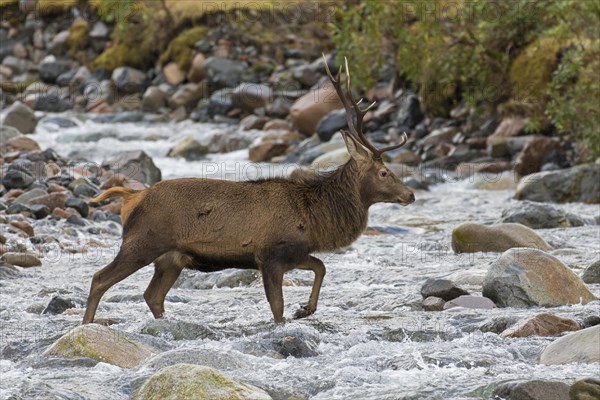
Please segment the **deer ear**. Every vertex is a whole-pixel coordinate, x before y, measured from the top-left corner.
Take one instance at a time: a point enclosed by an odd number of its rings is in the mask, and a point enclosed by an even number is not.
[[[347,149],[351,157],[357,161],[364,161],[372,159],[372,153],[363,145],[359,141],[346,131],[342,130],[341,133],[344,140],[346,144]]]

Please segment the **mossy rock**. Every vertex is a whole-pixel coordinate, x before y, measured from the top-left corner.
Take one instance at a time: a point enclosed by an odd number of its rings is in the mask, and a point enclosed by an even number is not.
[[[273,400],[264,390],[239,382],[224,374],[209,367],[190,364],[176,364],[162,369],[150,377],[133,395],[133,400],[182,400],[186,399],[209,400]]]
[[[69,31],[70,31],[69,37],[67,42],[72,53],[82,49],[86,45],[89,31],[89,27],[87,22],[82,19],[76,19],[73,23]]]
[[[122,66],[128,66],[143,69],[151,62],[153,55],[149,52],[144,52],[144,46],[134,47],[121,43],[119,43],[107,49],[94,60],[93,66],[97,68],[104,68],[110,71]]]
[[[18,4],[18,0],[0,0],[0,8],[7,6],[14,5]]]
[[[533,248],[545,251],[548,251],[553,249],[546,241],[533,230],[521,224],[515,223],[503,223],[489,226],[473,223],[463,223],[453,229],[451,243],[453,250],[457,253],[496,252],[503,252],[512,248]]]
[[[58,15],[65,13],[69,9],[78,5],[79,0],[38,0],[36,9],[40,14],[45,16]]]
[[[166,51],[160,56],[160,63],[163,65],[171,61],[176,62],[181,69],[185,71],[189,70],[191,65],[193,50],[195,43],[203,39],[209,27],[203,26],[198,26],[184,31],[171,41]]]
[[[509,81],[511,85],[513,96],[518,102],[533,103],[541,105],[546,104],[547,96],[547,88],[552,78],[552,74],[556,68],[557,64],[557,54],[560,48],[560,43],[551,38],[546,37],[537,40],[531,44],[515,59],[510,68],[509,77]]]
[[[78,326],[60,338],[44,352],[44,355],[49,355],[60,356],[68,358],[77,358],[84,357],[111,364],[124,368],[131,368],[136,366],[149,357],[152,353],[152,349],[142,344],[136,343],[126,338],[123,333],[104,326],[92,324]]]

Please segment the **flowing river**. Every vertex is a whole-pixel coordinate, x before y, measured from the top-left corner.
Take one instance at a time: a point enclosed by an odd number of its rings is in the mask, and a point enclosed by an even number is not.
[[[131,370],[83,359],[65,359],[41,355],[51,343],[80,323],[92,274],[112,260],[120,243],[120,226],[110,221],[101,223],[100,228],[74,227],[63,221],[36,226],[37,234],[52,236],[59,242],[48,242],[41,267],[22,270],[17,277],[0,280],[0,399],[128,399],[137,386],[160,367],[180,361],[209,365],[269,392],[274,399],[303,398],[330,400],[440,399],[448,400],[489,398],[496,383],[514,379],[549,379],[570,382],[584,376],[598,376],[599,364],[538,365],[537,354],[554,339],[541,337],[509,339],[478,329],[494,317],[527,317],[546,310],[579,321],[600,313],[600,302],[547,309],[535,308],[425,312],[420,309],[422,283],[429,277],[447,277],[473,294],[480,294],[482,281],[490,263],[499,257],[499,253],[454,254],[450,247],[451,230],[461,222],[493,223],[512,202],[513,190],[474,190],[478,178],[461,181],[448,180],[425,191],[416,191],[417,202],[407,207],[383,204],[371,207],[369,224],[385,234],[365,235],[349,247],[332,254],[320,254],[328,269],[316,314],[306,319],[275,326],[262,286],[255,282],[236,287],[195,289],[185,282],[203,282],[209,278],[196,271],[186,271],[167,297],[165,321],[156,324],[142,297],[154,269],[146,267],[108,291],[100,304],[97,318],[109,318],[115,323],[110,327],[157,349],[157,355]],[[33,137],[44,148],[51,147],[67,159],[81,158],[99,163],[121,150],[141,149],[147,152],[163,172],[163,179],[198,176],[243,179],[289,173],[291,165],[251,165],[247,160],[247,151],[210,155],[205,162],[193,162],[165,157],[169,147],[187,135],[204,138],[217,133],[237,134],[232,126],[188,123],[172,124],[98,124],[89,121],[67,129],[42,123]],[[537,230],[556,249],[553,254],[578,273],[600,257],[600,230],[598,224],[583,227]],[[305,271],[289,272],[284,292],[288,322],[296,309],[308,300],[313,274]],[[290,335],[304,338],[312,357],[283,357],[271,348],[272,339]],[[59,315],[41,314],[51,298],[58,293],[75,301],[78,307]],[[568,204],[559,207],[590,220],[600,214],[598,205]],[[600,295],[600,285],[589,285],[595,296]],[[33,244],[20,239],[33,252]]]

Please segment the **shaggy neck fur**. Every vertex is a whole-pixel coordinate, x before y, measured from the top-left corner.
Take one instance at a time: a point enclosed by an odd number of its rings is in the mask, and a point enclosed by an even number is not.
[[[300,190],[299,205],[308,224],[307,230],[311,238],[311,246],[313,251],[330,251],[347,246],[359,237],[366,228],[368,217],[368,209],[369,205],[362,196],[360,190],[360,184],[361,176],[359,167],[353,159],[346,164],[334,171],[325,175],[305,175],[297,178],[297,183],[305,190]]]

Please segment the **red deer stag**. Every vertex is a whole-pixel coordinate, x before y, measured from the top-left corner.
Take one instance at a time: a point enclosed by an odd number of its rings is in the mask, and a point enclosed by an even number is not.
[[[325,270],[324,263],[310,253],[338,249],[354,242],[366,228],[369,208],[373,203],[386,202],[407,205],[415,201],[414,193],[384,165],[381,157],[383,153],[403,146],[408,141],[405,133],[400,144],[377,149],[362,133],[363,118],[372,105],[362,109],[352,96],[348,66],[346,61],[345,92],[340,83],[341,66],[335,79],[327,66],[327,73],[346,110],[349,131],[341,131],[351,159],[336,170],[322,174],[293,173],[289,178],[277,178],[243,182],[194,178],[163,181],[146,190],[135,191],[119,187],[110,189],[91,201],[98,202],[113,196],[124,196],[122,212],[123,230],[122,245],[115,259],[93,276],[83,323],[92,323],[100,300],[107,289],[154,261],[155,273],[143,296],[155,318],[163,317],[165,296],[185,267],[206,272],[230,268],[257,269],[261,271],[266,295],[276,322],[282,322],[284,309],[282,281],[285,272],[298,268],[314,271],[314,281],[308,304],[295,313],[294,318],[302,318],[315,313]]]

